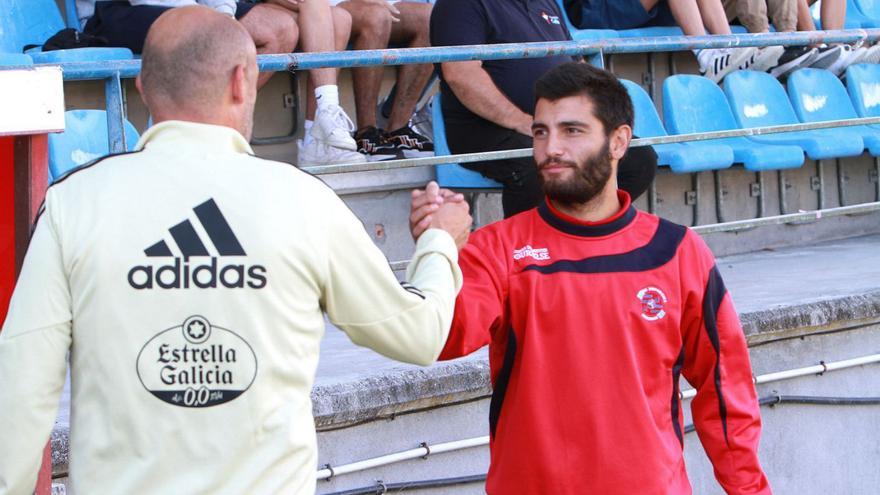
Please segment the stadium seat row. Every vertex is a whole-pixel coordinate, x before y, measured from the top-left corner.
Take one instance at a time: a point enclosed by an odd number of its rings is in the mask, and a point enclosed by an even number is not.
[[[35,64],[92,61],[123,60],[134,58],[130,49],[105,47],[97,48],[81,48],[43,52],[40,48],[49,38],[66,27],[61,13],[54,0],[0,0],[0,9],[4,14],[0,21],[0,57],[11,55],[21,56],[24,52]],[[74,8],[71,0],[66,3],[67,8]],[[2,65],[23,65],[6,62]],[[74,14],[69,23],[76,19]],[[38,46],[26,50],[31,45]]]
[[[670,134],[685,134],[847,119],[879,115],[880,82],[880,67],[873,64],[861,64],[848,68],[846,75],[849,92],[837,77],[827,71],[815,69],[801,69],[790,76],[786,88],[769,74],[752,71],[738,71],[725,78],[723,89],[704,77],[689,75],[678,75],[667,78],[663,86],[663,123],[657,113],[653,103],[641,87],[629,81],[623,81],[633,100],[636,112],[635,134],[641,137],[655,137]],[[805,156],[814,160],[859,156],[866,150],[874,156],[880,155],[880,126],[856,126],[659,145],[655,147],[660,165],[668,165],[676,174],[722,169],[739,162],[748,170],[759,171],[801,167]]]

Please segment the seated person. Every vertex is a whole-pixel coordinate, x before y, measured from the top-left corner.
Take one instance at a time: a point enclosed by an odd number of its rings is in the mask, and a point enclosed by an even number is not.
[[[432,64],[409,64],[396,67],[397,72],[395,96],[386,125],[387,130],[377,127],[377,103],[384,70],[382,66],[352,68],[356,112],[357,130],[355,137],[359,152],[369,155],[374,159],[427,156],[433,155],[433,143],[426,137],[413,130],[409,123],[419,99],[433,72]],[[354,50],[385,49],[391,44],[398,47],[413,48],[429,46],[428,28],[432,5],[428,3],[408,1],[364,0],[331,0],[331,4],[337,5],[351,15],[351,40]]]
[[[573,25],[582,29],[608,29],[621,30],[652,26],[663,26],[678,25],[685,35],[705,35],[707,31],[712,34],[731,34],[730,27],[720,0],[564,0],[566,10]],[[747,69],[754,64],[763,65],[767,63],[758,59],[759,51],[753,47],[743,48],[709,49],[694,50],[702,74],[716,82],[721,81],[728,73],[740,69]]]
[[[453,62],[441,64],[442,107],[449,147],[453,153],[467,153],[532,147],[531,127],[534,113],[534,83],[549,69],[573,59],[568,56],[552,56],[542,58]],[[506,0],[437,0],[431,18],[430,33],[433,46],[559,41],[571,40],[570,34],[561,19],[561,13],[553,0],[536,0],[513,4]],[[537,206],[542,198],[535,162],[532,156],[463,165],[501,183],[504,216],[509,217]],[[632,148],[621,162],[618,173],[618,185],[635,199],[645,191],[653,179],[656,168],[656,155],[650,147]]]
[[[793,32],[797,29],[798,0],[723,0],[726,16],[731,23],[740,23],[751,33],[768,33],[771,19],[777,32]],[[803,67],[826,68],[835,62],[841,55],[843,48],[824,45],[820,48],[801,46],[771,46],[759,48],[761,64],[751,65],[750,70],[768,71],[773,77],[784,78],[793,71]]]
[[[817,57],[826,52],[837,52],[838,56],[830,59],[825,63],[812,63],[811,67],[826,69],[839,76],[843,74],[846,68],[850,65],[861,63],[880,63],[880,45],[876,44],[872,45],[859,43],[854,46],[843,44],[819,45],[814,47]],[[847,0],[823,0],[820,6],[820,18],[823,30],[840,30],[845,28],[845,24],[847,4]],[[797,0],[797,30],[802,31],[812,31],[817,29],[810,11],[811,6],[817,0]]]
[[[304,0],[299,3],[299,14],[272,3],[252,3],[227,0],[134,0],[130,2],[85,0],[77,0],[77,12],[84,32],[107,39],[111,46],[127,47],[137,54],[142,52],[148,29],[160,15],[169,9],[189,5],[202,4],[239,20],[254,40],[258,53],[291,53],[301,39],[304,51],[333,51],[334,27],[327,0]],[[313,156],[323,158],[322,163],[349,162],[364,162],[364,157],[356,152],[356,145],[350,134],[352,123],[339,104],[336,70],[331,68],[309,70],[310,79],[315,87],[314,93],[318,101],[316,123],[311,132],[323,152],[314,151]],[[260,73],[257,86],[263,86],[274,73]],[[298,23],[300,14],[306,22]]]

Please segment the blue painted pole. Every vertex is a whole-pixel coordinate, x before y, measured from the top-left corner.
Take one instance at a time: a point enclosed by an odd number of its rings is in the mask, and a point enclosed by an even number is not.
[[[106,79],[105,84],[106,111],[109,143],[109,149],[110,153],[120,153],[126,151],[124,124],[125,115],[121,81],[119,73],[115,73]]]
[[[562,55],[583,56],[601,52],[607,54],[681,51],[705,48],[717,48],[780,45],[805,45],[821,43],[852,43],[863,40],[874,41],[880,40],[880,29],[859,29],[853,30],[695,36],[672,36],[645,38],[613,38],[598,40],[526,43],[397,49],[263,55],[258,56],[260,71],[306,70],[327,67],[343,68],[379,65],[420,64],[458,61],[533,58]],[[140,60],[74,62],[61,64],[66,80],[102,79],[118,71],[122,78],[134,78],[140,71]]]

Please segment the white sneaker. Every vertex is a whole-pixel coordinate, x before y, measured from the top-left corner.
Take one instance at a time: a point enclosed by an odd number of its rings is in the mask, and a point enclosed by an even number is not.
[[[757,54],[757,48],[751,47],[745,48],[705,49],[700,51],[697,57],[700,67],[700,72],[715,83],[719,83],[727,74],[736,70],[747,61]]]
[[[352,136],[355,126],[351,120],[340,106],[330,104],[318,109],[310,133],[315,140],[324,142],[333,147],[351,151],[356,151],[357,147],[356,143]]]
[[[880,63],[880,43],[874,45],[867,48],[865,55],[861,59],[859,63],[866,63],[875,64]]]
[[[827,70],[831,72],[836,76],[840,76],[848,66],[859,62],[869,53],[867,48],[861,46],[854,48],[848,45],[841,45],[844,47],[844,51],[834,64],[830,65]]]
[[[739,70],[751,70],[761,72],[765,72],[777,65],[780,58],[784,52],[784,47],[780,46],[766,46],[768,47],[759,48],[752,56],[739,66]]]
[[[367,158],[362,154],[355,151],[350,151],[333,146],[324,141],[313,139],[308,143],[304,145],[303,140],[297,140],[298,152],[298,166],[306,166],[336,164],[348,164],[363,163],[367,162]]]

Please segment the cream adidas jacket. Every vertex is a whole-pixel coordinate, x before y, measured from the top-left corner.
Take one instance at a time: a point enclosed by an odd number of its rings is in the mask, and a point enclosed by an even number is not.
[[[324,313],[356,343],[394,359],[426,365],[434,361],[446,339],[461,278],[454,241],[445,231],[430,229],[419,239],[406,284],[401,285],[355,215],[324,183],[290,165],[256,158],[240,133],[225,127],[173,121],[158,124],[145,133],[134,152],[101,159],[65,177],[49,188],[0,337],[0,494],[31,494],[43,449],[53,425],[69,356],[72,377],[70,457],[70,490],[80,494],[306,494],[315,492],[316,443],[310,398],[324,327]]]

